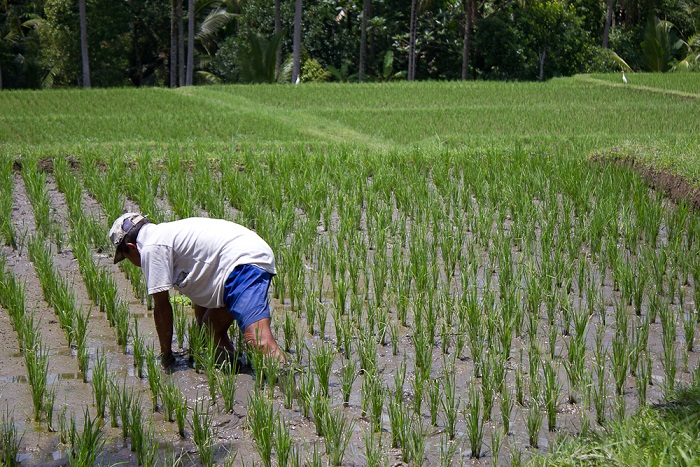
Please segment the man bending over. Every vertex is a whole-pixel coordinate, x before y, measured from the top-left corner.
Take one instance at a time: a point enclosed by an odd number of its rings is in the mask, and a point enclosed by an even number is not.
[[[175,289],[192,300],[197,321],[210,329],[220,353],[233,355],[234,349],[227,331],[235,319],[243,333],[245,342],[250,346],[281,360],[285,359],[272,334],[270,324],[270,309],[267,296],[271,278],[276,273],[274,255],[268,244],[254,232],[240,225],[225,220],[205,218],[190,218],[154,225],[139,213],[125,213],[114,222],[109,234],[110,240],[116,248],[114,264],[126,259],[143,270],[148,292],[154,299],[154,319],[162,353],[161,362],[165,368],[176,362],[171,350],[173,334],[173,313],[168,290]]]

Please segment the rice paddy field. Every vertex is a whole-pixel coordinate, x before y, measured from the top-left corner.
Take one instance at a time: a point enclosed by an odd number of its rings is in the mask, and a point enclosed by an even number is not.
[[[700,98],[697,75],[631,75],[627,87],[616,74],[556,79],[546,83],[393,83],[366,85],[236,86],[165,89],[121,89],[0,92],[0,418],[1,458],[6,465],[518,465],[540,461],[566,437],[584,437],[663,401],[678,388],[699,383],[700,223],[696,208],[700,167]],[[161,371],[153,315],[140,271],[128,264],[114,265],[106,232],[124,210],[144,212],[154,223],[194,216],[225,218],[255,229],[274,249],[279,269],[270,292],[274,333],[291,361],[283,367],[240,346],[239,365],[219,365],[207,334],[196,326],[188,298],[174,294],[176,364],[172,372]]]

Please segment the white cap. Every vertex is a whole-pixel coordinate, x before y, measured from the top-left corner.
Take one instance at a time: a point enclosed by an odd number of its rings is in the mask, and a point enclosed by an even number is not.
[[[145,218],[144,216],[138,213],[129,212],[124,214],[114,221],[109,233],[110,242],[117,248],[122,242],[125,236],[135,227],[142,222]],[[114,261],[115,264],[121,261],[125,258],[118,248],[115,252]]]

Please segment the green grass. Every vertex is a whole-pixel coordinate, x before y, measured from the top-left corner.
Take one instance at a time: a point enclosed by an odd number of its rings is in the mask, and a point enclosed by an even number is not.
[[[567,437],[560,441],[548,456],[535,456],[529,464],[546,466],[577,465],[697,465],[697,461],[700,457],[700,446],[697,442],[700,431],[699,415],[700,411],[700,385],[696,385],[678,391],[664,405],[642,407],[635,415],[620,422],[610,422],[603,431],[592,431],[586,436]]]
[[[678,91],[687,93],[696,94],[700,99],[700,78],[697,73],[682,73],[668,73],[664,74],[654,73],[627,73],[628,85],[632,87],[646,87],[661,91],[666,90]],[[591,74],[591,78],[598,79],[623,84],[621,74]]]
[[[616,80],[618,75],[597,75],[593,82],[587,77],[556,79],[544,83],[484,82],[393,83],[354,85],[332,84],[295,86],[212,86],[173,90],[155,88],[36,91],[9,91],[0,93],[0,148],[11,153],[42,150],[102,151],[112,147],[164,148],[185,145],[207,152],[211,146],[234,147],[257,147],[309,145],[345,145],[360,149],[383,150],[419,145],[428,147],[461,146],[507,147],[516,144],[541,147],[566,144],[588,148],[632,141],[648,144],[663,141],[672,143],[696,141],[700,128],[700,101],[657,93],[640,93],[631,88],[601,85],[600,79]],[[649,85],[693,92],[695,75],[677,75],[649,76]]]

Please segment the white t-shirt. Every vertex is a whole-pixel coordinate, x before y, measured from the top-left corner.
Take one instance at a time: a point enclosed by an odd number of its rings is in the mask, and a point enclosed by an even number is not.
[[[268,244],[254,232],[240,225],[225,220],[205,218],[189,218],[171,222],[158,224],[147,224],[142,227],[137,238],[137,245],[141,258],[141,264],[149,294],[153,294],[174,288],[191,299],[195,304],[208,308],[215,308],[223,306],[223,292],[225,281],[236,266],[247,264],[255,265],[272,274],[276,274],[274,254]]]

